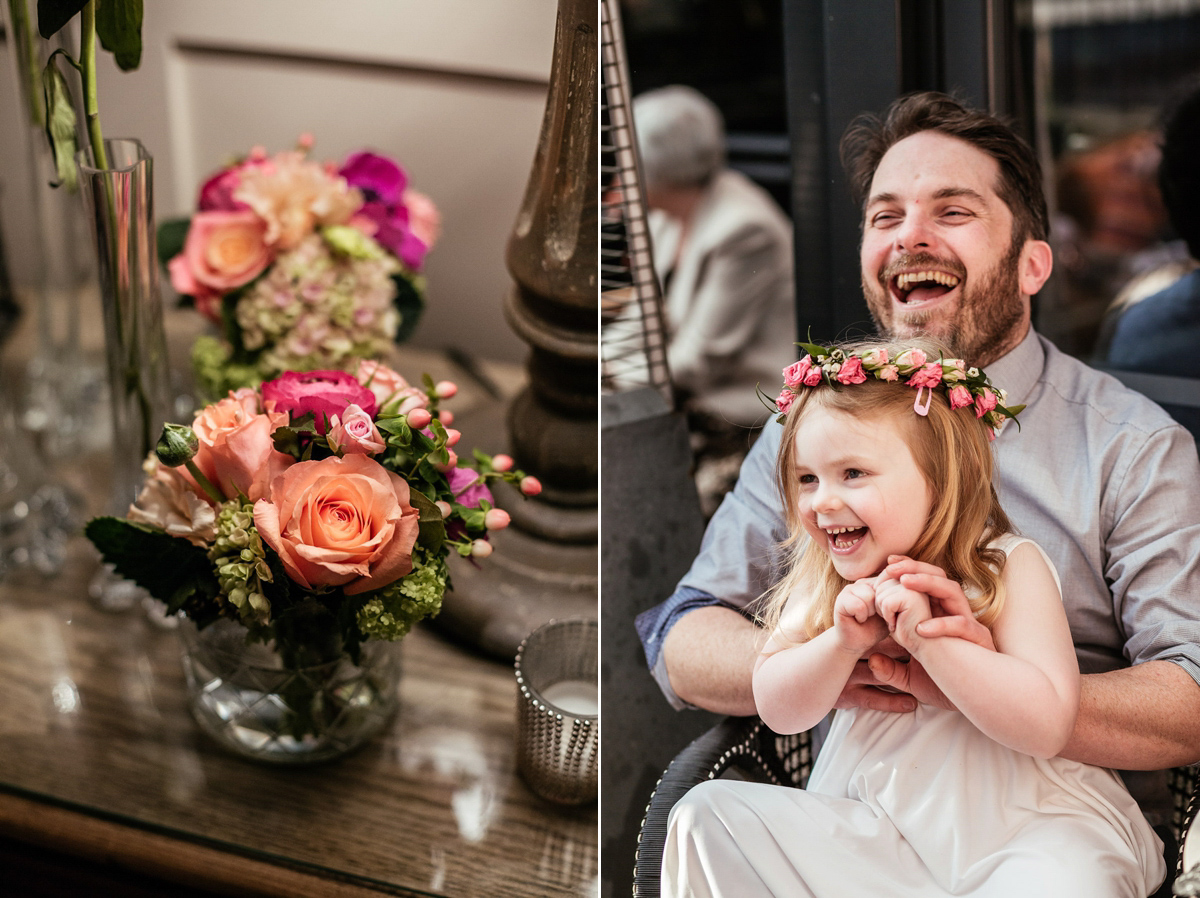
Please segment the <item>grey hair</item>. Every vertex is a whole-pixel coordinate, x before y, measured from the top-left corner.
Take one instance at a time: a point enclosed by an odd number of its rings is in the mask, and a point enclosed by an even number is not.
[[[647,187],[680,187],[705,186],[725,165],[724,124],[721,113],[711,101],[693,88],[682,85],[671,85],[643,93],[633,99],[633,114],[639,152]]]

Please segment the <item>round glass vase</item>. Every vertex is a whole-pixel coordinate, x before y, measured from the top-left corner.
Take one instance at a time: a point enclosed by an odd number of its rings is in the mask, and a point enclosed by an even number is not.
[[[363,644],[357,664],[344,651],[324,663],[289,668],[272,644],[246,643],[247,630],[237,623],[221,619],[199,631],[190,620],[183,619],[180,628],[190,708],[201,729],[224,747],[246,758],[278,765],[300,765],[332,760],[355,749],[377,734],[390,720],[398,708],[399,643],[372,641]]]

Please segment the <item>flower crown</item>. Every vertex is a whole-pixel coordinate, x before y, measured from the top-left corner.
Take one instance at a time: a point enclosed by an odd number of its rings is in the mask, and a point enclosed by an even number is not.
[[[808,343],[798,343],[807,355],[783,370],[784,387],[774,402],[780,414],[777,419],[782,424],[801,387],[852,385],[862,383],[870,377],[887,382],[902,382],[917,389],[913,411],[922,416],[927,416],[934,389],[945,389],[951,409],[969,408],[992,429],[992,438],[1001,429],[1006,419],[1014,419],[1026,406],[1005,407],[1006,391],[992,385],[981,369],[967,366],[963,360],[938,357],[933,360],[922,349],[910,348],[902,351],[892,358],[887,348],[881,347],[849,352],[843,349]]]

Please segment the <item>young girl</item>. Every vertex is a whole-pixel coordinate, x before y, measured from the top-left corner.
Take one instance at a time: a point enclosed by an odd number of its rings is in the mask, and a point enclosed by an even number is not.
[[[1079,673],[1055,571],[1038,545],[1015,536],[994,492],[989,438],[1021,409],[1007,409],[983,373],[925,343],[867,344],[836,349],[805,345],[809,355],[785,372],[786,387],[777,402],[785,428],[777,463],[789,529],[790,569],[767,598],[768,639],[755,668],[753,687],[763,722],[780,734],[812,728],[832,710],[860,660],[880,653],[908,662],[912,676],[927,674],[945,697],[945,708],[922,703],[910,714],[851,708],[837,711],[806,790],[718,779],[694,788],[672,811],[663,865],[663,895],[711,896],[1015,896],[1148,896],[1165,875],[1161,845],[1115,772],[1056,757],[1071,736],[1079,703]],[[975,617],[979,639],[922,635],[922,622],[939,615]]]

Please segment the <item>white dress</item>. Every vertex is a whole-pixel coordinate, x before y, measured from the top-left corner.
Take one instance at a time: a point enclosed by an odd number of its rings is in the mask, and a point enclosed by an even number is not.
[[[986,736],[958,712],[921,705],[911,715],[858,709],[837,711],[806,790],[729,780],[712,780],[691,790],[672,810],[663,863],[663,894],[681,896],[817,896],[827,898],[862,895],[912,898],[929,896],[1134,898],[1151,894],[1166,875],[1161,843],[1117,775],[1110,770],[1059,758],[1043,760],[1011,750]],[[995,544],[1007,553],[1024,539],[1006,537]]]

